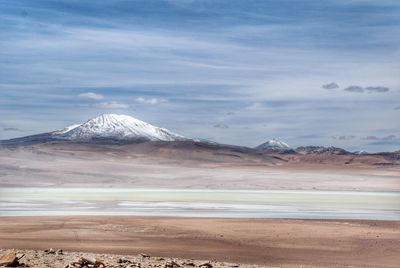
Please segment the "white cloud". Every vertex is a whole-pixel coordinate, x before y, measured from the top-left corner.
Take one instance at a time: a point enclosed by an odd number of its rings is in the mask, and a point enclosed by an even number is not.
[[[104,99],[104,96],[99,94],[97,94],[93,92],[84,92],[86,93],[82,93],[78,95],[81,98],[85,98],[95,100],[100,100]]]
[[[137,99],[136,97],[136,101],[140,103],[155,105],[156,104],[168,102],[167,101],[166,99],[152,98],[138,97]]]
[[[128,106],[127,104],[115,101],[111,101],[109,102],[104,102],[93,104],[92,107],[102,109],[124,109],[129,108],[129,104]]]

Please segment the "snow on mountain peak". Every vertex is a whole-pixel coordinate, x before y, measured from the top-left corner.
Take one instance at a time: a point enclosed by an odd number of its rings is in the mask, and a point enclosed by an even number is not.
[[[157,127],[127,115],[111,114],[104,114],[91,119],[82,124],[74,125],[66,128],[60,131],[53,132],[53,136],[57,138],[62,139],[85,142],[89,141],[110,139],[118,141],[166,141],[183,140],[187,138],[174,133],[173,133],[166,129]]]
[[[291,148],[289,145],[282,141],[276,139],[272,139],[256,147],[256,149],[266,150],[277,151],[282,151],[291,150]]]
[[[58,130],[52,133],[55,134],[63,134],[70,131],[71,130],[82,125],[83,124],[75,124],[70,126],[63,128],[65,129]]]

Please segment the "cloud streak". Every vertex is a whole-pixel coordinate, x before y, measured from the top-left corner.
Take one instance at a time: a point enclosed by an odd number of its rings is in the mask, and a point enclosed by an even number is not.
[[[347,87],[343,90],[350,92],[361,93],[365,92],[372,93],[376,92],[377,93],[381,93],[388,92],[391,90],[387,87],[381,86],[370,86],[366,87],[356,86],[351,86]]]
[[[331,82],[333,83],[330,83],[322,85],[322,88],[327,89],[335,89],[339,88],[339,85],[337,83]]]
[[[391,134],[393,135],[383,136],[385,137],[369,136],[365,137],[366,140],[384,141],[389,140],[393,140],[397,138],[396,135],[395,135]]]
[[[332,139],[339,140],[353,140],[357,138],[356,136],[352,135],[347,136],[341,135],[343,136],[332,136]]]
[[[22,131],[18,128],[12,127],[6,127],[2,129],[4,130],[2,131],[11,131],[13,132],[18,131]]]
[[[128,106],[127,104],[115,101],[110,101],[108,102],[104,102],[96,103],[92,105],[91,106],[91,107],[99,109],[125,109],[129,108],[129,104]]]
[[[137,99],[136,97],[136,102],[145,104],[156,105],[162,103],[169,102],[165,99],[159,98],[152,98],[138,97]]]
[[[104,96],[102,95],[91,92],[85,92],[87,93],[82,93],[78,95],[81,98],[83,98],[95,100],[100,100],[104,99]]]
[[[223,123],[216,123],[218,124],[214,124],[213,127],[215,128],[224,129],[228,129],[229,127],[229,126]]]
[[[347,87],[343,90],[350,92],[360,93],[364,92],[364,88],[360,86],[351,86]]]
[[[375,86],[377,87],[366,87],[365,90],[369,92],[380,92],[378,93],[384,92],[388,92],[390,89],[387,87],[379,86]]]

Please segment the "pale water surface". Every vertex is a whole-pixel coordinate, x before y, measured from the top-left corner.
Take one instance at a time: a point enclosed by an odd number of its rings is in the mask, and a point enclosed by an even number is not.
[[[390,192],[323,191],[313,191],[289,190],[285,191],[231,190],[203,190],[181,189],[147,189],[83,188],[1,188],[0,193],[0,215],[4,216],[67,215],[132,215],[155,216],[208,217],[249,218],[289,218],[364,219],[389,220],[400,220],[400,193]]]

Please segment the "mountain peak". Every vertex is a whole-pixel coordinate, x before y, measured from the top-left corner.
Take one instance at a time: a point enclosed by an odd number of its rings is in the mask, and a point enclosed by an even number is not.
[[[86,123],[71,126],[59,131],[52,132],[53,137],[58,139],[82,142],[98,141],[113,140],[118,142],[147,141],[166,141],[183,140],[187,138],[174,133],[173,133],[166,129],[157,127],[140,120],[128,115],[118,114],[103,114],[84,122]]]
[[[142,122],[144,122],[140,120],[128,115],[122,114],[102,114],[98,116],[89,120],[101,120],[118,121],[133,120]]]
[[[269,140],[266,142],[256,147],[256,149],[263,150],[278,152],[284,152],[292,150],[290,146],[286,143],[282,141],[278,140],[274,138],[274,139]]]

